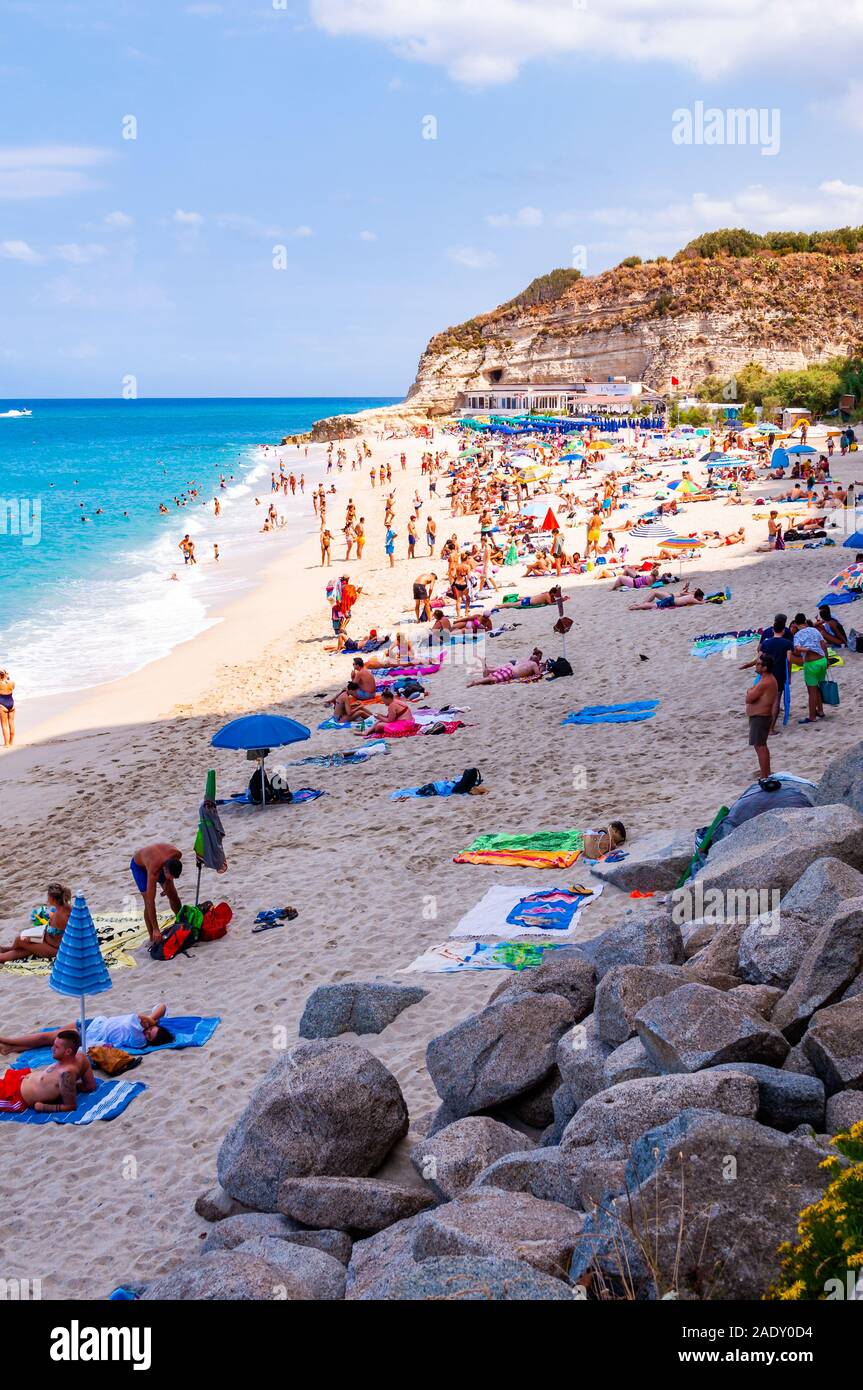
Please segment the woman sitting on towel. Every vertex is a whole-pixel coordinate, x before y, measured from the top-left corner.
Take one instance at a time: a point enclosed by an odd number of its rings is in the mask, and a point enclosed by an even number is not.
[[[47,893],[49,907],[48,922],[40,930],[31,928],[15,937],[11,945],[0,947],[0,963],[35,958],[53,959],[57,954],[70,913],[72,897],[70,889],[59,883],[53,883],[48,886]]]
[[[415,723],[413,712],[408,702],[389,689],[382,691],[381,698],[385,707],[384,714],[368,732],[368,737],[380,737],[387,733],[390,726],[396,723],[405,724],[411,724]]]

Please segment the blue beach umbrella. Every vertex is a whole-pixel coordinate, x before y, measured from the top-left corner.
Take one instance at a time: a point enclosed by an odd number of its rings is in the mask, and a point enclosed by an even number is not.
[[[211,743],[214,747],[246,751],[249,760],[257,761],[260,765],[262,797],[261,808],[266,809],[265,785],[265,759],[271,749],[309,739],[310,730],[298,722],[284,716],[257,714],[239,717],[226,725],[212,737]]]
[[[58,953],[54,960],[49,981],[50,987],[58,993],[80,999],[80,1029],[82,1050],[86,1051],[86,996],[105,992],[113,987],[108,969],[100,950],[95,926],[84,896],[75,896],[68,923],[63,933]]]
[[[856,550],[863,550],[863,531],[857,530],[842,543],[844,548],[852,548]]]
[[[806,454],[814,454],[818,451],[811,446],[800,444],[787,448],[786,452],[789,454],[801,455]]]

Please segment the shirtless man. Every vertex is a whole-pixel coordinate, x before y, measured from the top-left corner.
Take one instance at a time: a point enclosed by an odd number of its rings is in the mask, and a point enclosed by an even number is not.
[[[368,697],[374,696],[376,690],[375,678],[373,674],[367,667],[362,657],[355,657],[352,664],[352,679],[361,695]]]
[[[697,587],[691,594],[687,592],[689,587],[688,582],[679,595],[654,593],[642,602],[630,605],[630,611],[642,610],[678,608],[703,604],[705,600],[704,591]]]
[[[47,1068],[8,1070],[0,1077],[0,1111],[19,1113],[28,1109],[41,1113],[74,1112],[77,1108],[77,1091],[92,1093],[96,1088],[96,1082],[89,1059],[81,1049],[81,1037],[75,1029],[61,1030],[56,1036],[51,1049],[54,1060]]]
[[[130,862],[130,869],[138,891],[142,894],[145,920],[151,943],[160,939],[155,903],[157,885],[161,886],[163,896],[167,897],[173,911],[177,913],[182,905],[174,883],[182,873],[182,851],[169,843],[159,842],[142,848],[134,853]]]
[[[758,761],[760,778],[769,777],[771,768],[768,740],[774,720],[774,706],[778,705],[779,693],[777,682],[773,674],[773,662],[769,656],[760,655],[754,666],[760,679],[746,690],[745,706],[749,721],[749,746],[754,747]]]
[[[557,585],[546,591],[520,599],[518,606],[524,608],[528,607],[547,606],[555,604],[559,601],[568,602],[570,597],[561,595],[561,587]]]

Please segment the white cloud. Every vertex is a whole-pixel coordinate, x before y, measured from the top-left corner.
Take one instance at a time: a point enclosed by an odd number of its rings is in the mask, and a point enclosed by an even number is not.
[[[541,226],[544,220],[543,212],[537,208],[525,205],[514,214],[489,214],[485,220],[491,227],[500,228],[516,227],[521,228],[533,228]]]
[[[292,235],[298,238],[303,239],[308,238],[313,236],[313,229],[309,226],[305,224],[301,224],[294,228]]]
[[[199,212],[177,209],[173,215],[173,221],[178,224],[184,226],[200,226],[203,222],[203,217]]]
[[[377,241],[378,238],[376,233],[370,230],[362,230],[359,234],[359,240],[366,242],[372,242]]]
[[[448,258],[454,263],[471,270],[481,270],[493,268],[497,263],[497,256],[492,252],[473,247],[464,246],[450,249],[447,253]]]
[[[806,54],[807,74],[816,60],[836,66],[842,59],[836,47],[836,34],[841,34],[845,61],[850,64],[863,36],[863,7],[858,0],[833,0],[827,24],[823,5],[812,0],[764,0],[757,6],[746,0],[581,0],[495,0],[493,8],[484,0],[360,0],[310,0],[311,18],[328,34],[370,37],[386,44],[404,58],[443,67],[455,81],[480,86],[512,81],[526,62],[575,54],[598,55],[611,62],[652,60],[676,64],[713,78],[746,66],[755,68],[764,61],[767,34],[771,66],[781,68],[784,59]]]
[[[93,243],[84,244],[74,243],[67,243],[55,247],[55,254],[62,260],[74,265],[86,265],[100,259],[107,254],[107,249],[104,245]]]
[[[863,82],[853,81],[848,84],[845,92],[834,104],[836,113],[844,124],[859,132],[863,132]],[[819,103],[819,110],[829,110],[829,105]]]
[[[134,224],[134,219],[129,215],[121,211],[117,210],[105,216],[102,225],[109,230],[129,230]]]
[[[5,240],[0,242],[0,257],[17,261],[24,264],[36,265],[42,262],[43,257],[26,242],[22,240]]]
[[[107,150],[87,146],[45,145],[41,146],[0,147],[0,200],[22,200],[61,196],[94,188],[96,184],[89,173],[84,172],[102,163],[111,156]]]
[[[229,213],[219,213],[215,219],[218,226],[224,229],[239,231],[253,237],[259,237],[270,239],[284,235],[281,227],[267,224],[249,215]]]

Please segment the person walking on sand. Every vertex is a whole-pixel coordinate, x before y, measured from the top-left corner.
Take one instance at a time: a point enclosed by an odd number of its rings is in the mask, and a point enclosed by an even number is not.
[[[161,887],[163,896],[167,897],[174,914],[180,911],[182,905],[174,883],[182,873],[182,851],[167,842],[158,842],[136,850],[130,861],[130,871],[136,886],[143,898],[144,917],[151,943],[158,941],[160,937],[155,904],[157,886]]]
[[[754,747],[758,761],[760,778],[769,777],[771,769],[768,741],[774,722],[774,712],[779,700],[779,687],[773,672],[773,659],[760,653],[754,665],[759,679],[746,690],[745,707],[749,723],[749,746]]]
[[[194,542],[191,539],[188,533],[186,533],[178,546],[184,556],[184,564],[189,565],[196,565]]]
[[[321,556],[321,567],[331,565],[330,550],[332,537],[328,529],[323,529],[320,536]]]
[[[390,568],[393,568],[395,563],[394,555],[395,547],[395,542],[397,534],[391,527],[387,529],[385,536],[385,552],[389,559]]]
[[[15,726],[15,702],[14,695],[15,683],[11,678],[7,670],[0,668],[0,730],[2,734],[4,746],[10,747],[14,744]]]

